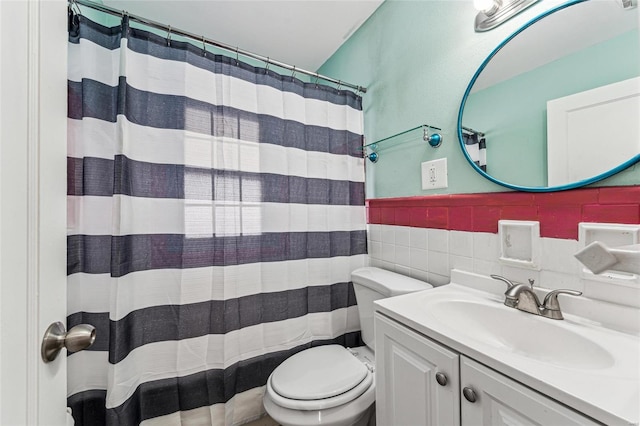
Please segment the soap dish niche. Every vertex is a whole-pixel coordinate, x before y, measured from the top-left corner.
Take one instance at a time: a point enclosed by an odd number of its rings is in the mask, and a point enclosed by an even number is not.
[[[640,225],[605,223],[579,223],[579,248],[583,249],[590,244],[597,241],[605,245],[610,248],[640,244]],[[636,286],[640,283],[640,276],[636,274],[614,271],[608,271],[598,274],[594,274],[585,267],[581,265],[580,272],[580,276],[586,279],[616,284]]]
[[[540,249],[540,239],[539,222],[534,221],[499,220],[498,227],[500,243],[500,255],[499,259],[500,263],[516,267],[538,270],[540,269],[539,255]]]

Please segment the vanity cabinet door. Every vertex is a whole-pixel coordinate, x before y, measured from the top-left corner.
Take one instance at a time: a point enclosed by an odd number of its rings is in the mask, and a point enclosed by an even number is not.
[[[376,418],[378,426],[451,426],[460,424],[459,359],[458,354],[395,322],[377,313],[375,317],[376,391]]]
[[[462,426],[502,426],[537,425],[578,426],[601,425],[588,418],[564,406],[552,399],[530,389],[519,383],[464,356],[460,356],[461,394],[466,393],[461,399]],[[467,396],[471,399],[475,398],[475,402],[468,401]]]

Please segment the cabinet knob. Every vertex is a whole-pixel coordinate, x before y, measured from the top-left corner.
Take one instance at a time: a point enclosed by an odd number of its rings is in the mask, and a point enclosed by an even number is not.
[[[473,403],[477,400],[477,396],[476,393],[473,388],[469,387],[464,387],[463,390],[463,395],[467,401]]]
[[[447,377],[444,373],[440,372],[438,372],[437,374],[436,372],[435,378],[438,384],[442,386],[446,386],[448,381]]]

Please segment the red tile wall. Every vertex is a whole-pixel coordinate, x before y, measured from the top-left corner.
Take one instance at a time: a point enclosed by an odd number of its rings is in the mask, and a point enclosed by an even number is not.
[[[517,192],[443,195],[395,198],[371,199],[367,200],[368,223],[454,230],[497,233],[499,219],[540,221],[541,236],[553,238],[578,239],[578,222],[592,222],[640,224],[640,186],[628,186],[592,188],[549,193],[527,193]]]

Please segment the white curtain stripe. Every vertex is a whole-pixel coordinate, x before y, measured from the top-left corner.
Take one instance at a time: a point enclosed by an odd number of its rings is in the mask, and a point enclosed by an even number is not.
[[[109,312],[111,320],[117,321],[137,310],[163,305],[193,304],[214,300],[225,300],[244,297],[256,294],[279,292],[307,287],[324,286],[350,281],[351,271],[366,265],[367,255],[337,257],[287,261],[186,269],[138,271],[118,278],[116,282],[107,274],[91,274],[79,273],[68,276],[68,294],[82,294],[82,298],[70,297],[68,303],[68,312]],[[114,288],[113,294],[114,300],[110,300],[110,290]],[[110,306],[117,306],[116,310],[110,310]]]
[[[355,157],[321,152],[306,151],[301,149],[202,134],[183,130],[163,129],[141,126],[130,122],[119,114],[117,124],[88,117],[81,120],[68,119],[68,128],[69,140],[67,156],[75,158],[92,157],[112,160],[116,154],[122,154],[133,160],[162,164],[174,164],[207,169],[220,169],[256,173],[269,173],[310,178],[364,182],[364,159]],[[137,143],[119,147],[117,141],[123,137],[129,138]]]
[[[89,390],[107,390],[108,384],[108,369],[104,367],[108,364],[108,351],[101,351],[85,350],[72,354],[67,357],[67,397],[77,393]]]
[[[117,86],[120,74],[121,50],[117,49],[110,50],[99,45],[90,40],[82,38],[77,44],[69,43],[68,48],[68,80],[79,82],[85,79],[90,79],[99,81],[110,86]],[[100,64],[100,67],[87,67],[85,62],[90,62]]]
[[[235,230],[244,235],[253,235],[265,233],[350,231],[361,230],[366,227],[366,216],[361,206],[319,205],[272,203],[241,203],[217,201],[133,197],[124,195],[116,195],[112,197],[90,196],[67,196],[68,230],[70,235],[184,234],[186,238],[199,238],[230,234],[229,229],[216,229],[216,218],[222,219],[229,215],[227,209],[231,208],[238,213],[240,222]],[[112,219],[113,211],[121,213]]]

